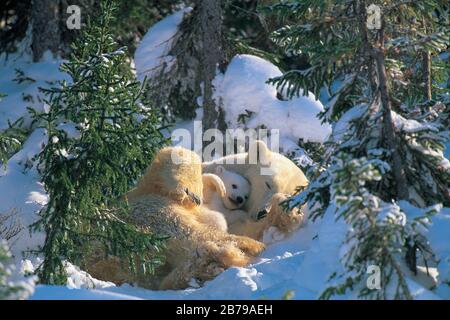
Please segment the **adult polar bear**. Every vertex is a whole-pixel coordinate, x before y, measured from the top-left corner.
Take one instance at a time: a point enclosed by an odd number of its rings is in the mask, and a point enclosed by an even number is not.
[[[244,223],[241,221],[234,225],[228,226],[230,233],[248,236],[258,240],[262,239],[264,231],[271,226],[276,226],[283,232],[287,233],[299,226],[303,219],[303,214],[297,209],[293,209],[286,213],[279,204],[300,187],[301,188],[308,186],[308,180],[302,171],[290,160],[284,156],[276,152],[272,152],[263,141],[258,140],[254,144],[254,148],[250,147],[250,152],[230,155],[208,162],[202,164],[203,173],[213,173],[217,166],[222,166],[227,170],[235,172],[245,177],[251,183],[251,191],[249,199],[243,209],[249,213]],[[262,218],[260,217],[267,215],[267,217]]]
[[[249,263],[265,249],[264,244],[248,237],[231,234],[220,230],[209,222],[210,210],[202,205],[203,183],[202,167],[200,157],[192,151],[178,147],[166,147],[159,151],[136,187],[125,195],[129,202],[131,208],[128,218],[129,222],[135,225],[144,232],[170,237],[165,242],[165,254],[164,265],[158,268],[156,274],[150,276],[140,272],[134,274],[121,267],[120,261],[112,257],[106,257],[100,252],[87,260],[87,271],[96,278],[121,283],[125,282],[138,284],[144,287],[155,289],[182,289],[188,287],[192,278],[202,282],[212,279],[219,273],[232,266],[244,266]]]

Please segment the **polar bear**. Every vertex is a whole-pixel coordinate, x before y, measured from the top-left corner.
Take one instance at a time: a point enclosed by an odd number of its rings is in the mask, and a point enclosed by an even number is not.
[[[249,181],[241,175],[236,173],[232,171],[227,170],[222,166],[217,166],[215,169],[215,174],[222,180],[225,187],[226,192],[225,197],[222,198],[223,205],[228,209],[232,210],[239,209],[243,207],[247,201],[249,197],[251,187]]]
[[[213,174],[202,174],[203,188],[203,193],[202,204],[205,208],[204,209],[204,214],[199,218],[202,223],[210,225],[224,232],[228,232],[228,224],[224,214],[224,207],[222,199],[226,196],[226,190],[225,186],[223,182],[217,175]]]
[[[229,234],[211,225],[202,223],[211,212],[201,204],[203,192],[203,182],[201,162],[197,154],[189,150],[179,147],[168,147],[159,151],[152,163],[136,187],[126,195],[131,207],[129,220],[144,231],[154,234],[170,236],[166,242],[165,255],[165,265],[158,270],[155,276],[139,274],[135,275],[121,274],[120,282],[135,282],[140,286],[155,289],[182,289],[188,287],[190,282],[193,278],[200,283],[213,278],[219,273],[231,266],[244,266],[265,249],[264,244],[248,237]],[[101,279],[117,282],[114,274],[103,275],[104,267],[108,270],[116,270],[121,268],[111,268],[111,263],[118,263],[110,260],[93,262],[88,270],[92,275]]]
[[[218,225],[221,230],[228,231],[228,225],[232,225],[241,219],[245,219],[247,216],[247,212],[239,209],[244,205],[248,198],[250,189],[250,186],[247,180],[238,174],[232,172],[226,171],[223,167],[219,166],[215,172],[227,177],[228,175],[227,184],[216,174],[203,174],[203,203],[209,210],[210,208],[209,223],[216,225]],[[232,200],[241,197],[243,201],[238,201]]]
[[[282,231],[287,233],[298,227],[305,217],[300,210],[296,209],[286,211],[284,206],[280,205],[299,189],[304,188],[308,185],[308,180],[302,171],[290,160],[281,154],[271,151],[264,142],[258,140],[250,148],[249,152],[231,155],[208,162],[202,163],[203,173],[214,173],[217,167],[222,166],[227,170],[241,175],[247,179],[252,187],[249,198],[242,208],[250,215],[243,221],[227,226],[230,233],[248,236],[258,240],[262,240],[263,232],[273,225],[277,227]]]

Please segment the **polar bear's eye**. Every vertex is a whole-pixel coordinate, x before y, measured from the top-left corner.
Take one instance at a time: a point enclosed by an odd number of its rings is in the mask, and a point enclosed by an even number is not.
[[[235,189],[237,189],[237,186],[234,184],[232,184],[232,188]]]

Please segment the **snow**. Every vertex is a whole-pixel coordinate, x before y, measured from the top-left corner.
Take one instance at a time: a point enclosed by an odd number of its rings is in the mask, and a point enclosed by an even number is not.
[[[43,186],[40,182],[40,177],[37,171],[36,164],[32,158],[37,155],[48,140],[45,129],[36,129],[29,137],[24,144],[22,149],[9,160],[6,167],[0,169],[0,193],[1,197],[0,206],[0,213],[7,213],[17,209],[21,224],[25,227],[11,246],[11,250],[17,263],[21,260],[22,256],[21,252],[31,249],[36,249],[37,246],[43,243],[44,235],[39,233],[30,234],[27,227],[38,219],[37,213],[47,202],[47,196]]]
[[[279,100],[275,86],[267,84],[267,80],[283,75],[280,69],[268,61],[252,55],[236,55],[230,62],[224,75],[219,70],[213,82],[215,101],[222,106],[229,129],[241,127],[256,129],[261,126],[271,129],[280,130],[280,135],[285,141],[290,140],[296,143],[299,139],[315,142],[324,142],[331,132],[331,127],[327,124],[322,124],[316,115],[324,110],[322,103],[311,93],[285,101]],[[135,62],[137,77],[142,81],[146,76],[151,79],[160,72],[165,72],[170,69],[175,59],[170,53],[178,27],[182,21],[184,14],[193,10],[188,7],[171,15],[152,26],[142,40],[135,53]],[[239,120],[248,111],[252,113],[243,127]],[[200,107],[202,106],[202,97],[198,97],[197,102]]]
[[[7,214],[16,210],[20,223],[25,227],[11,245],[11,249],[16,265],[20,265],[23,251],[34,249],[43,242],[44,236],[38,233],[31,235],[27,227],[38,219],[37,213],[47,202],[47,196],[41,183],[34,158],[42,149],[47,140],[45,129],[38,128],[31,132],[27,139],[23,144],[22,149],[9,160],[6,167],[0,167],[0,214]],[[7,128],[9,122],[13,123],[22,117],[24,121],[21,127],[27,130],[31,129],[31,118],[27,108],[31,108],[40,112],[47,111],[48,106],[44,101],[44,95],[39,88],[50,88],[59,80],[69,80],[68,76],[62,73],[58,69],[63,60],[53,58],[50,54],[46,53],[42,61],[37,63],[33,63],[29,54],[20,55],[14,54],[6,58],[3,54],[0,59],[0,92],[8,95],[0,100],[0,130]],[[16,69],[23,71],[25,77],[29,77],[35,81],[28,80],[21,83],[14,81],[16,77]]]
[[[58,80],[69,80],[68,76],[60,72],[58,68],[63,61],[58,59],[51,59],[49,58],[37,63],[33,63],[27,58],[9,57],[9,61],[4,61],[0,59],[0,93],[8,95],[0,100],[0,131],[8,127],[8,120],[12,123],[24,116],[24,127],[28,128],[31,122],[27,108],[30,107],[40,112],[45,111],[46,106],[43,100],[44,94],[38,90],[40,87],[49,88]],[[26,81],[19,83],[13,81],[16,77],[16,68],[24,72],[24,76],[32,79],[36,82]]]
[[[35,289],[35,293],[30,298],[30,300],[97,300],[140,300],[139,298],[134,296],[118,293],[101,290],[91,289],[79,289],[75,290],[71,289],[66,286],[50,286],[38,285]]]
[[[128,285],[97,288],[88,292],[83,289],[71,289],[66,287],[37,286],[35,293],[30,299],[55,299],[64,298],[84,299],[119,298],[126,299],[130,298],[151,299],[256,299],[265,298],[280,299],[288,290],[294,290],[294,299],[306,299],[317,298],[322,283],[315,280],[321,280],[317,273],[304,275],[302,267],[306,270],[314,269],[323,264],[322,257],[326,260],[333,260],[328,255],[316,254],[323,250],[326,254],[331,250],[326,248],[330,245],[336,246],[336,241],[333,241],[333,235],[337,232],[332,232],[323,240],[311,240],[320,228],[320,224],[309,224],[283,241],[274,243],[252,264],[244,268],[230,268],[213,280],[206,283],[204,287],[195,289],[194,288],[176,291],[154,291],[137,288]],[[313,251],[308,251],[308,247],[314,242]],[[333,265],[329,265],[327,269],[332,270]],[[328,225],[328,229],[333,227]],[[326,275],[321,278],[326,279]]]
[[[394,124],[395,127],[400,131],[402,131],[408,133],[413,133],[421,131],[429,130],[430,131],[439,131],[437,128],[429,124],[425,125],[415,120],[410,119],[406,119],[400,115],[393,111],[391,111],[392,117]]]
[[[135,65],[137,72],[137,77],[141,82],[146,75],[150,78],[161,71],[165,66],[169,69],[175,58],[169,55],[178,27],[182,20],[185,13],[189,13],[193,8],[188,7],[169,16],[152,26],[143,38],[135,53]]]
[[[124,285],[118,287],[110,283],[96,280],[75,266],[68,264],[69,281],[67,286],[37,286],[31,299],[195,299],[257,299],[266,298],[279,299],[290,290],[294,293],[294,299],[316,299],[329,283],[327,281],[331,274],[341,268],[341,242],[347,230],[347,226],[341,221],[335,221],[333,214],[325,214],[324,219],[313,222],[308,222],[292,235],[284,239],[276,235],[272,238],[271,229],[265,237],[270,243],[266,251],[252,264],[244,268],[230,268],[211,281],[207,282],[204,287],[175,291],[155,291]],[[0,191],[3,196],[1,206],[6,207],[15,206],[21,208],[26,225],[34,221],[36,217],[35,213],[47,201],[35,167],[25,170],[22,163],[26,163],[39,151],[46,139],[45,131],[39,128],[30,136],[23,149],[14,156],[0,179]],[[432,237],[430,241],[436,241],[443,249],[436,248],[442,252],[449,249],[445,241],[449,226],[437,223],[430,235],[442,238],[438,241]],[[408,280],[417,299],[438,298],[435,294],[419,285],[412,280]],[[43,238],[35,235],[31,240],[25,233],[23,239],[19,241],[19,248],[23,249],[30,244],[38,244]],[[449,297],[443,285],[438,293],[445,297]],[[355,298],[354,292],[337,298]],[[448,267],[439,271],[448,272]]]
[[[423,231],[427,238],[434,253],[438,258],[437,273],[439,274],[437,287],[435,291],[437,295],[450,300],[450,286],[444,283],[445,280],[450,281],[450,243],[449,239],[450,221],[450,208],[444,207],[438,205],[428,208],[420,209],[405,201],[400,201],[399,205],[409,218],[407,219],[412,219],[423,216],[426,212],[435,211],[427,225],[427,228],[424,228]]]
[[[335,124],[333,129],[333,133],[332,137],[335,142],[343,141],[345,134],[349,133],[349,129],[351,121],[358,118],[364,114],[367,109],[367,105],[361,104],[362,105],[357,105],[351,108],[344,113]]]
[[[280,131],[280,137],[294,141],[302,140],[314,142],[324,142],[331,132],[331,126],[322,123],[317,117],[318,113],[324,110],[323,106],[311,92],[304,96],[298,96],[290,100],[284,101],[277,98],[277,89],[266,82],[271,78],[278,77],[282,75],[278,67],[266,60],[252,55],[236,55],[229,64],[224,75],[218,74],[214,81],[215,93],[215,98],[218,103],[222,103],[227,124],[229,128],[243,127],[239,120],[243,115],[252,112],[245,123],[245,127],[254,129],[263,125],[268,129],[275,129]]]
[[[54,57],[49,51],[45,52],[41,61],[36,63],[32,61],[31,53],[25,48],[29,48],[29,35],[18,45],[21,49],[19,53],[6,56],[5,54],[0,55],[0,92],[7,95],[0,100],[0,130],[7,128],[9,123],[13,123],[20,118],[24,120],[21,127],[26,130],[32,130],[22,146],[22,149],[10,158],[6,166],[0,168],[0,214],[7,214],[16,210],[20,222],[24,228],[10,246],[16,265],[20,266],[23,252],[32,249],[43,243],[44,235],[39,233],[30,234],[28,226],[38,219],[37,213],[47,202],[48,198],[43,186],[40,182],[35,156],[39,154],[46,143],[48,138],[45,130],[41,128],[33,129],[31,125],[31,118],[28,109],[33,109],[39,112],[47,112],[49,107],[45,101],[45,95],[41,90],[42,88],[49,89],[57,85],[57,81],[70,81],[70,77],[65,73],[59,72],[59,67],[64,60]],[[31,78],[20,83],[14,80],[17,78],[16,70],[23,71],[23,77]],[[74,133],[69,124],[63,124],[69,135]]]
[[[31,299],[190,299],[197,300],[214,299],[218,300],[229,299],[280,299],[288,292],[293,292],[293,299],[317,299],[322,291],[329,285],[334,284],[329,278],[333,273],[342,271],[342,265],[340,261],[342,250],[341,242],[344,238],[349,227],[341,220],[337,221],[332,213],[334,209],[330,207],[324,218],[315,222],[308,222],[289,237],[271,243],[266,250],[254,263],[244,268],[234,267],[227,270],[200,288],[191,288],[184,290],[155,291],[133,287],[127,284],[118,287],[99,281],[96,289],[87,290],[76,272],[71,274],[72,278],[78,278],[79,288],[69,287],[37,286]],[[440,299],[436,294],[420,285],[412,279],[406,278],[412,294],[417,299]],[[355,292],[349,292],[334,299],[354,299],[358,297]]]
[[[444,156],[448,158],[450,158],[450,141],[448,141],[445,145]]]

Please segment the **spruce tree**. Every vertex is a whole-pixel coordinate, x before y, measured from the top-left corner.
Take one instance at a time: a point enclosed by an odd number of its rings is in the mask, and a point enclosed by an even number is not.
[[[25,299],[29,294],[31,289],[30,285],[25,282],[21,283],[16,283],[9,280],[12,272],[11,259],[11,254],[8,247],[6,241],[0,238],[0,300]]]
[[[274,14],[293,23],[273,32],[273,39],[283,50],[307,55],[310,66],[302,70],[289,70],[282,76],[269,81],[292,96],[312,91],[318,96],[322,88],[338,84],[321,117],[335,126],[333,135],[326,144],[327,148],[321,166],[317,167],[309,187],[290,202],[292,206],[308,202],[313,220],[330,211],[353,227],[346,238],[351,251],[343,260],[346,270],[344,284],[329,288],[322,297],[344,292],[349,288],[359,288],[361,296],[373,296],[377,298],[412,298],[403,273],[398,265],[404,261],[415,272],[419,254],[425,259],[431,256],[425,237],[416,230],[417,221],[406,216],[406,222],[384,217],[401,216],[398,204],[403,200],[423,208],[439,203],[449,204],[450,162],[443,156],[444,142],[449,139],[448,124],[449,102],[441,99],[445,88],[440,85],[447,72],[438,57],[448,44],[448,24],[445,19],[445,2],[438,0],[416,2],[394,1],[315,1],[282,2],[262,9],[267,14]],[[393,296],[386,289],[376,293],[366,290],[363,284],[364,274],[369,264],[376,264],[383,269],[383,287],[395,282],[398,286]],[[374,28],[368,27],[368,5],[377,5],[381,10],[380,25]],[[428,210],[424,210],[423,219],[429,219]],[[423,90],[431,82],[432,89]],[[423,61],[430,56],[431,62]]]
[[[154,154],[166,141],[160,132],[162,128],[161,117],[155,110],[143,106],[139,101],[143,89],[132,76],[126,61],[126,48],[118,48],[109,31],[116,5],[113,1],[101,1],[101,16],[83,30],[81,39],[74,43],[69,61],[61,65],[61,70],[70,76],[71,83],[61,82],[59,87],[48,90],[50,109],[49,113],[34,114],[35,121],[47,129],[49,140],[39,157],[42,181],[49,196],[48,204],[40,213],[41,219],[31,226],[34,231],[45,231],[46,238],[40,252],[45,256],[37,271],[40,281],[49,284],[66,284],[64,260],[83,266],[83,258],[101,244],[106,255],[116,256],[129,263],[129,268],[136,269],[135,261],[139,261],[139,267],[149,271],[159,259],[156,253],[162,240],[159,236],[145,233],[126,222],[127,208],[118,198],[131,188],[137,178],[149,164]]]
[[[6,168],[7,162],[11,155],[18,151],[20,149],[22,142],[25,138],[26,134],[25,131],[20,128],[21,123],[22,125],[23,119],[21,118],[12,124],[8,123],[9,127],[4,130],[0,131],[0,165]],[[1,101],[1,95],[0,98]]]
[[[167,56],[176,57],[170,64],[163,64],[156,69],[155,74],[149,79],[146,96],[167,113],[169,119],[178,116],[185,118],[195,118],[195,109],[199,106],[197,102],[198,97],[203,97],[204,117],[203,125],[204,129],[217,128],[224,130],[226,126],[223,119],[223,111],[213,97],[213,87],[212,82],[215,76],[217,67],[222,68],[226,62],[227,43],[224,35],[223,18],[223,2],[218,0],[203,1],[195,0],[193,4],[193,10],[185,13],[176,33],[173,39],[172,45],[167,52]]]

